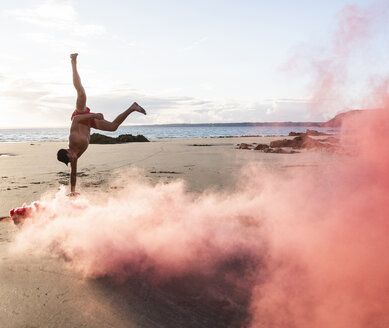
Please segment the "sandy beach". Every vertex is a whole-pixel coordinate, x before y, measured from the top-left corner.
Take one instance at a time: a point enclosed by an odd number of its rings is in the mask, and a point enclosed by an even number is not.
[[[62,259],[50,256],[35,256],[31,251],[15,257],[8,253],[18,229],[8,218],[0,221],[0,278],[1,282],[0,327],[243,327],[250,319],[249,309],[250,291],[243,286],[236,286],[218,275],[205,278],[187,276],[175,279],[158,286],[151,284],[139,274],[120,284],[107,277],[89,279],[70,269]],[[114,145],[91,145],[79,163],[78,188],[81,194],[91,194],[105,190],[108,194],[122,187],[114,177],[124,173],[135,177],[140,174],[153,184],[160,182],[168,183],[177,179],[184,179],[188,193],[200,193],[206,190],[222,192],[234,189],[240,169],[248,163],[261,163],[270,170],[281,174],[289,169],[304,170],[308,167],[319,172],[327,167],[329,159],[337,155],[326,152],[303,152],[295,154],[268,154],[255,151],[236,149],[238,143],[266,143],[279,138],[273,137],[249,137],[245,138],[219,138],[154,140],[148,143],[133,143]],[[0,157],[1,181],[0,217],[6,218],[11,208],[40,199],[43,194],[55,192],[62,184],[69,188],[69,169],[57,161],[55,155],[57,149],[67,146],[65,142],[46,142],[42,143],[0,143],[0,153],[8,155]]]

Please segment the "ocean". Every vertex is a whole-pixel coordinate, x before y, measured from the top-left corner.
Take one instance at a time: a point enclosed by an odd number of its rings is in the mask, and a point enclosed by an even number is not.
[[[91,133],[101,133],[106,135],[115,137],[121,134],[143,135],[149,139],[174,138],[209,138],[239,136],[287,136],[291,131],[298,132],[304,132],[308,129],[316,130],[321,132],[334,133],[338,132],[337,129],[321,127],[316,123],[228,123],[224,124],[178,124],[156,125],[132,126],[121,126],[116,132],[99,131],[91,128]],[[34,142],[57,141],[64,141],[68,140],[69,128],[19,128],[15,129],[0,129],[0,142]]]

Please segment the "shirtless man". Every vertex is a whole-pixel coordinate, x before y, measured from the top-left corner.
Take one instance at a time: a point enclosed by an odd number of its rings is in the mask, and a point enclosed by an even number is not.
[[[92,127],[99,130],[108,131],[115,131],[130,114],[135,111],[146,115],[145,110],[135,102],[126,110],[118,116],[112,122],[105,120],[103,114],[99,113],[91,113],[89,108],[86,105],[86,94],[81,82],[77,69],[77,53],[70,55],[73,74],[73,83],[77,93],[76,108],[71,118],[72,120],[69,137],[69,149],[60,149],[57,154],[57,159],[67,165],[71,162],[71,173],[70,177],[71,187],[71,195],[77,195],[76,190],[77,166],[77,160],[85,151],[88,148],[90,139],[90,128]]]

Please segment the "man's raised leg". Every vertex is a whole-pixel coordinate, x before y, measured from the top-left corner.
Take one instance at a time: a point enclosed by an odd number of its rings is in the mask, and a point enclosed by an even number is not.
[[[96,130],[97,129],[105,131],[116,131],[117,129],[123,122],[132,112],[136,111],[145,115],[146,115],[146,111],[140,106],[135,102],[127,109],[127,110],[120,114],[111,122],[104,120],[99,120],[95,119],[96,126]]]
[[[86,94],[83,86],[82,86],[80,77],[77,70],[77,58],[78,54],[76,53],[70,55],[72,67],[73,79],[73,84],[77,92],[76,108],[79,113],[84,112],[86,107]]]

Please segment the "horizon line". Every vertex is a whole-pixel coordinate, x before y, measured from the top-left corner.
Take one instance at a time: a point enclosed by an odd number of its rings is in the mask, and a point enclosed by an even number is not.
[[[318,125],[326,122],[322,121],[268,121],[266,122],[222,122],[200,123],[166,123],[144,124],[123,124],[120,126],[133,127],[141,127],[164,126],[199,126],[220,125],[224,126],[229,125],[275,125],[280,124],[278,125],[292,124],[290,125],[296,124],[300,125],[309,124]],[[0,125],[0,130],[11,129],[29,129],[52,128],[68,128],[71,126],[67,125],[67,126],[62,125],[60,126],[13,126],[5,127],[7,126],[1,127]]]

